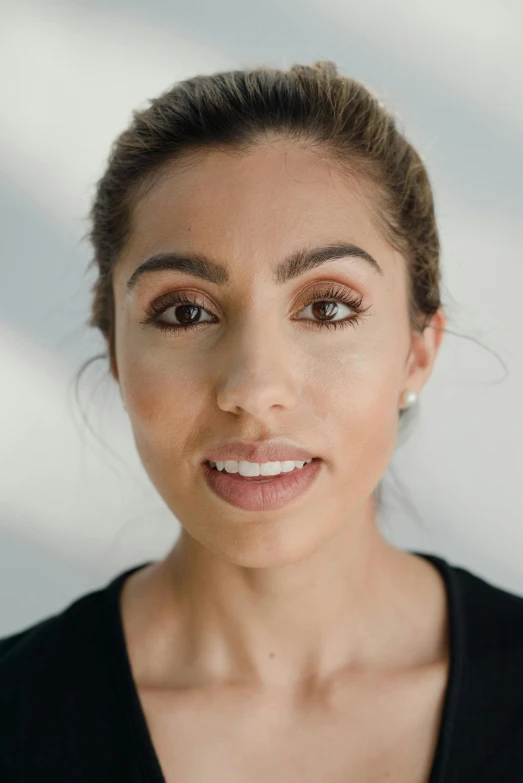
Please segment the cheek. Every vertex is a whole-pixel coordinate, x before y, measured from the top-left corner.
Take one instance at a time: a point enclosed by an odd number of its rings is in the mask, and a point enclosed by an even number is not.
[[[398,385],[400,381],[400,370],[397,359],[393,362],[382,349],[375,352],[362,351],[359,355],[355,353],[340,360],[322,375],[322,408],[325,418],[325,430],[332,433],[333,455],[341,481],[358,483],[354,488],[359,494],[362,490],[372,491],[387,468],[396,446],[398,421]],[[328,452],[330,444],[325,444]]]
[[[195,372],[195,367],[188,368],[170,358],[163,352],[148,351],[140,355],[130,356],[123,366],[120,377],[130,419],[137,445],[141,453],[146,453],[153,449],[160,454],[165,450],[172,454],[173,446],[177,442],[182,443],[184,430],[191,429],[193,422],[198,419],[200,406],[203,400],[201,380]],[[176,433],[179,437],[173,438]]]
[[[330,404],[324,409],[332,415],[372,431],[379,422],[390,421],[393,410],[402,371],[398,357],[401,353],[396,345],[379,337],[360,344],[346,345],[334,352],[324,352],[317,362],[321,367],[316,376],[320,394]]]

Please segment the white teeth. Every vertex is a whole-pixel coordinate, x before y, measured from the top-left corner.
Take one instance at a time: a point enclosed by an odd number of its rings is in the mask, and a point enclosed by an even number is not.
[[[214,462],[209,461],[211,467],[215,467],[220,471],[224,471],[230,473],[238,473],[243,476],[249,477],[260,476],[274,476],[291,471],[295,469],[300,469],[306,464],[312,461],[312,458],[306,461],[290,461],[257,463],[253,463],[246,461],[239,461],[231,460]]]

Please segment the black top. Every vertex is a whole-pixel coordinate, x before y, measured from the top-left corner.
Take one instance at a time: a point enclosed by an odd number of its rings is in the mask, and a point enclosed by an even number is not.
[[[8,637],[0,639],[0,782],[5,783],[95,783],[165,783],[133,680],[125,642],[118,599],[125,577],[150,563],[146,562],[120,573],[103,588],[80,597],[62,611]],[[429,783],[523,783],[523,598],[495,586],[436,555],[414,552],[432,562],[442,575],[446,585],[450,624],[450,668],[441,725]]]

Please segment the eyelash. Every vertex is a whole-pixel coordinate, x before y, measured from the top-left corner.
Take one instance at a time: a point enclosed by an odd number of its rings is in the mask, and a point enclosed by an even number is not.
[[[318,321],[303,319],[308,323],[319,328],[335,329],[349,325],[355,326],[359,324],[368,308],[361,308],[363,295],[353,296],[349,294],[342,288],[332,284],[327,291],[313,291],[311,299],[305,304],[304,308],[314,303],[331,300],[335,303],[339,302],[348,306],[355,311],[356,315],[341,321]],[[184,331],[201,327],[210,324],[210,321],[184,325],[168,324],[160,320],[159,316],[174,305],[191,305],[201,310],[207,309],[188,298],[184,292],[173,292],[162,297],[151,305],[147,312],[148,317],[139,323],[146,326],[150,324],[162,331]]]

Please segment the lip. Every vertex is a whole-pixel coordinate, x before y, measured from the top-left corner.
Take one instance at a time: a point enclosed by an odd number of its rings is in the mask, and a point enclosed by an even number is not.
[[[302,468],[273,477],[267,477],[268,481],[257,481],[249,480],[237,474],[231,474],[211,468],[207,462],[202,463],[202,469],[207,485],[216,495],[229,504],[245,510],[258,511],[278,510],[306,492],[314,482],[322,468],[323,460],[316,458]]]
[[[210,461],[214,462],[230,460],[243,460],[255,463],[282,461],[305,461],[320,456],[290,442],[292,441],[276,440],[255,442],[229,441],[209,451],[203,458],[203,463]]]

